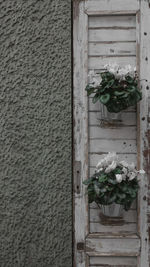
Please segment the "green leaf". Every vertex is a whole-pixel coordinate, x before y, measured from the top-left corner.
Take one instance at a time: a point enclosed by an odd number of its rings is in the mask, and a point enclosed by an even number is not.
[[[87,92],[88,97],[89,96],[95,92],[95,88],[88,84],[85,89]]]
[[[95,95],[92,100],[93,103],[95,104],[99,99],[99,94],[95,94]]]
[[[131,93],[135,92],[136,91],[136,87],[135,86],[131,86],[127,88],[127,91]]]
[[[123,91],[116,91],[115,90],[114,95],[119,96],[121,96],[125,94],[127,92]]]
[[[106,104],[107,104],[110,99],[110,94],[105,94],[101,96],[100,95],[100,99],[101,103]]]

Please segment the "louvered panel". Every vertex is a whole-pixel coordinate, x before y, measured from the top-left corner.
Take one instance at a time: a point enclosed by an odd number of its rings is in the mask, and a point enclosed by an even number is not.
[[[89,69],[103,69],[104,64],[117,62],[119,65],[123,66],[129,63],[134,66],[136,65],[136,43],[135,16],[89,16],[89,59],[88,63]],[[95,166],[99,160],[103,157],[102,153],[106,153],[109,151],[115,151],[119,153],[119,157],[123,159],[127,159],[128,163],[132,161],[136,163],[137,144],[136,143],[137,132],[136,125],[136,111],[135,107],[131,107],[122,114],[122,120],[120,126],[114,125],[103,126],[101,122],[101,107],[100,103],[92,104],[92,99],[90,96],[89,101],[89,175],[92,175],[95,171]],[[111,232],[116,233],[121,231],[128,232],[132,232],[136,233],[137,229],[137,213],[134,207],[129,213],[124,212],[124,225],[103,225],[99,215],[99,210],[90,208],[90,232]]]

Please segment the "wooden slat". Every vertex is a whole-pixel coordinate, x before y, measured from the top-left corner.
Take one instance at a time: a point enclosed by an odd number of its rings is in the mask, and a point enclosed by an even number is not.
[[[136,58],[134,56],[128,57],[129,56],[123,57],[109,57],[101,56],[99,57],[89,57],[89,61],[88,63],[89,69],[100,69],[104,68],[105,65],[109,63],[112,64],[115,62],[121,66],[124,66],[129,64],[133,66],[134,68],[136,65]]]
[[[110,56],[116,55],[120,56],[125,55],[134,55],[135,57],[135,53],[136,43],[134,42],[125,42],[121,43],[121,42],[112,43],[106,44],[108,43],[102,44],[104,43],[100,43],[92,42],[94,43],[89,43],[89,56],[101,56],[105,55]]]
[[[92,209],[98,209],[97,205],[94,201],[93,203],[89,204],[89,208]],[[132,210],[136,210],[137,208],[137,201],[136,200],[132,203],[131,208]]]
[[[89,28],[109,27],[136,27],[136,20],[135,16],[131,15],[122,16],[124,15],[118,16],[108,16],[102,15],[104,16],[89,16]]]
[[[111,14],[115,14],[119,13],[124,14],[136,13],[136,12],[139,8],[139,1],[137,0],[127,0],[123,1],[117,0],[113,0],[105,1],[107,0],[102,0],[99,2],[98,0],[96,1],[86,1],[85,10],[86,8],[85,12],[90,15],[107,14],[105,13]]]
[[[136,128],[135,126],[131,127],[122,127],[114,128],[114,129],[110,127],[111,128],[103,128],[99,126],[90,126],[89,129],[89,138],[92,139],[110,139],[110,138],[114,140],[124,139],[128,140],[136,140]]]
[[[88,110],[91,111],[101,111],[101,103],[97,101],[95,104],[93,104],[92,99],[92,97],[87,98],[89,99]],[[134,106],[132,106],[127,109],[122,112],[135,112],[136,111],[136,107]]]
[[[93,233],[97,232],[95,233],[102,232],[106,234],[106,235],[110,232],[116,233],[123,232],[131,232],[136,233],[137,231],[137,224],[135,223],[127,223],[123,225],[119,226],[117,225],[115,226],[113,225],[114,226],[110,225],[112,226],[107,225],[103,225],[99,223],[90,223],[90,233]]]
[[[87,30],[88,22],[88,18],[84,11],[84,2],[77,3],[77,1],[74,1],[74,29],[73,33],[74,43],[74,88],[73,92],[74,102],[74,112],[73,110],[74,123],[73,134],[74,132],[73,155],[73,169],[74,173],[73,180],[74,184],[73,197],[74,212],[73,216],[74,220],[74,266],[81,267],[85,267],[89,266],[88,262],[88,258],[83,250],[78,249],[78,244],[84,242],[85,238],[88,233],[89,229],[88,218],[88,205],[87,196],[85,193],[85,186],[83,186],[83,181],[88,175],[88,102],[87,95],[85,91],[85,87],[87,83],[87,66],[88,56],[87,52],[88,48],[88,34]]]
[[[150,170],[148,161],[149,155],[149,132],[148,125],[149,105],[148,101],[149,95],[149,90],[147,90],[147,86],[150,86],[150,29],[149,24],[150,26],[150,12],[149,3],[146,1],[140,1],[140,12],[137,17],[137,61],[138,65],[137,65],[141,82],[142,88],[143,98],[139,105],[140,105],[139,109],[140,113],[138,117],[138,164],[140,169],[145,169],[146,173],[145,178],[141,179],[139,195],[138,211],[139,219],[138,228],[139,234],[141,238],[141,254],[138,260],[138,267],[148,267],[150,263],[149,260],[149,239],[148,230],[149,232],[148,223],[148,217],[147,213],[148,203],[148,182]]]
[[[90,147],[89,151],[93,153],[100,153],[115,151],[118,153],[136,153],[136,141],[134,140],[114,140],[108,139],[110,140],[91,140],[90,143]]]
[[[126,222],[131,223],[129,222],[133,223],[136,223],[137,221],[137,212],[134,210],[129,210],[128,212],[124,211],[123,216],[123,217],[125,221]],[[93,222],[100,222],[100,209],[90,209],[90,220],[91,224]]]
[[[91,167],[95,167],[99,161],[103,158],[104,158],[104,155],[102,154],[100,155],[95,153],[93,154],[89,154],[89,164]],[[134,162],[136,166],[137,162],[137,155],[135,154],[119,154],[119,158],[120,160],[124,160],[128,162],[129,163]]]
[[[89,42],[109,42],[116,41],[114,42],[126,41],[135,41],[136,39],[136,33],[135,29],[129,29],[131,30],[125,29],[92,29],[90,30],[89,28]]]
[[[109,239],[110,238],[106,239],[87,238],[86,241],[86,251],[89,256],[135,256],[139,255],[140,251],[140,240],[138,239],[122,239],[116,238],[118,239],[113,238]]]
[[[136,126],[136,113],[131,112],[127,113],[123,112],[121,114],[121,121],[122,119],[121,124],[123,126]],[[89,112],[89,126],[95,125],[100,126],[101,122],[101,112],[99,111],[95,112]]]
[[[97,266],[105,267],[103,266],[112,267],[136,267],[137,265],[137,258],[135,257],[90,257],[90,266],[94,267],[96,266],[99,267]]]

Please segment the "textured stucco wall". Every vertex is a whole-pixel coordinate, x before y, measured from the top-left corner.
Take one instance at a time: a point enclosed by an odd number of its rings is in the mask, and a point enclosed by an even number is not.
[[[72,267],[71,246],[71,0],[0,0],[0,108],[0,267]]]

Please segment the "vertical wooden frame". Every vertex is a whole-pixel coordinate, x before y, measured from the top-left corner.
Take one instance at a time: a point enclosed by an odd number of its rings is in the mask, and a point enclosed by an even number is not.
[[[149,112],[148,114],[149,106],[149,90],[147,90],[150,83],[150,35],[149,24],[150,26],[150,9],[148,3],[148,1],[140,0],[140,14],[138,19],[139,21],[140,42],[139,55],[140,70],[139,71],[143,98],[139,105],[138,111],[140,111],[138,115],[139,119],[138,120],[138,127],[139,131],[138,142],[138,149],[140,161],[139,162],[139,168],[144,169],[146,173],[144,177],[140,179],[140,188],[138,200],[138,232],[140,236],[141,242],[141,253],[138,259],[138,267],[143,267],[141,266],[148,267],[149,265],[149,246],[148,223],[148,177],[149,170],[148,161],[149,153],[148,140],[149,136],[148,135],[148,118]]]
[[[87,196],[85,193],[85,187],[82,182],[88,177],[88,100],[86,92],[85,87],[87,83],[88,63],[88,17],[85,13],[85,5],[84,1],[75,0],[74,3],[74,16],[73,45],[74,43],[73,49],[74,59],[73,57],[74,68],[74,89],[73,96],[74,100],[73,113],[74,121],[73,119],[74,127],[73,125],[74,132],[73,151],[74,181],[74,190],[73,194],[74,206],[74,266],[83,267],[89,266],[88,260],[88,256],[86,256],[84,246],[85,248],[85,239],[89,231],[88,208],[88,201]]]

